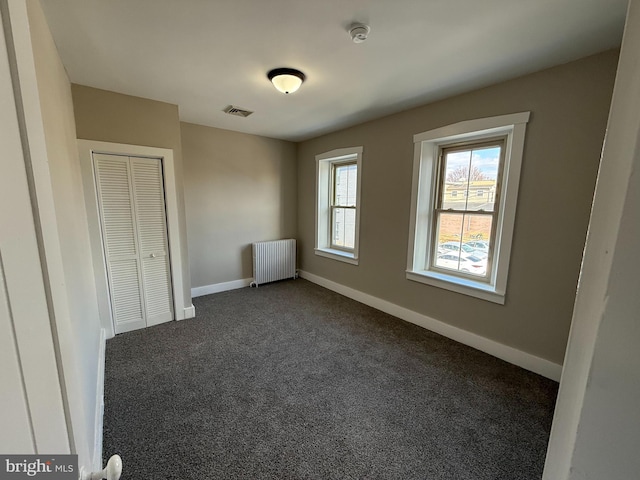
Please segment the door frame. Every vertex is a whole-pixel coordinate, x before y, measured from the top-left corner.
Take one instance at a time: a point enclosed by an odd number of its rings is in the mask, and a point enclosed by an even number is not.
[[[115,336],[115,328],[112,315],[107,273],[107,267],[99,214],[93,157],[93,153],[152,158],[160,159],[163,165],[163,174],[167,223],[172,290],[175,321],[194,317],[193,306],[185,306],[183,291],[184,280],[182,276],[182,264],[178,201],[175,175],[174,156],[172,149],[78,139],[77,143],[82,172],[83,187],[88,220],[93,262],[101,324],[106,329],[108,338]]]
[[[75,375],[74,352],[69,348],[72,331],[69,321],[67,296],[63,288],[64,277],[46,144],[26,1],[0,2],[0,136],[0,143],[3,147],[2,173],[0,180],[0,339],[0,422],[3,426],[0,436],[0,448],[3,454],[65,454],[78,453],[81,467],[92,461],[92,455],[81,447],[94,440],[86,438],[85,418],[77,408],[82,399],[80,386]]]

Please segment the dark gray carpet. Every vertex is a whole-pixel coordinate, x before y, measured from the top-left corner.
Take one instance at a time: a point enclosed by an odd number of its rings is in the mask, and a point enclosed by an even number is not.
[[[558,384],[300,279],[195,298],[196,318],[120,335],[107,342],[104,433],[104,456],[119,453],[124,461],[123,479],[444,479],[459,480],[506,479],[540,479]]]

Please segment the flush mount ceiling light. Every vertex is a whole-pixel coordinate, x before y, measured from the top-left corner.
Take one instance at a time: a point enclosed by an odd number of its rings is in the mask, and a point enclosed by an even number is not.
[[[269,71],[267,75],[269,79],[273,84],[276,89],[283,93],[288,94],[297,91],[306,78],[304,74],[298,70],[287,68],[279,68]]]

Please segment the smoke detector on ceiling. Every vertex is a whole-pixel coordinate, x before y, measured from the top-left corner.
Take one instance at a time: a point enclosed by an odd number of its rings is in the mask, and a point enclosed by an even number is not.
[[[370,27],[367,25],[359,23],[355,23],[350,26],[349,33],[354,43],[363,43],[367,39],[370,32]]]

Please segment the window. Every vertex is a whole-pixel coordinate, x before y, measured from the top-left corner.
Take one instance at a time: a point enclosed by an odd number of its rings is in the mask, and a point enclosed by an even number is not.
[[[407,274],[408,279],[432,285],[503,304],[505,295],[526,122],[529,118],[529,112],[467,121],[419,134],[414,136],[415,149],[410,238]]]
[[[360,182],[362,147],[354,147],[330,151],[316,156],[317,166],[317,202],[316,241],[315,254],[354,264],[358,264],[359,214]]]
[[[438,270],[487,282],[491,276],[494,228],[498,212],[496,198],[499,194],[500,178],[502,170],[505,137],[500,137],[476,143],[444,146],[439,147],[438,152],[436,195],[432,230],[434,238],[429,244],[432,270]],[[480,191],[479,187],[488,188],[495,193],[491,200],[472,194],[473,190]],[[476,249],[471,242],[478,239],[486,241],[488,245],[488,250]],[[448,253],[454,250],[458,256],[456,262],[451,262]],[[463,197],[452,196],[451,192],[463,190]]]
[[[344,163],[332,163],[332,170],[331,219],[331,248],[341,249],[347,251],[353,251],[355,244],[356,197],[357,185],[357,163],[349,161]]]

